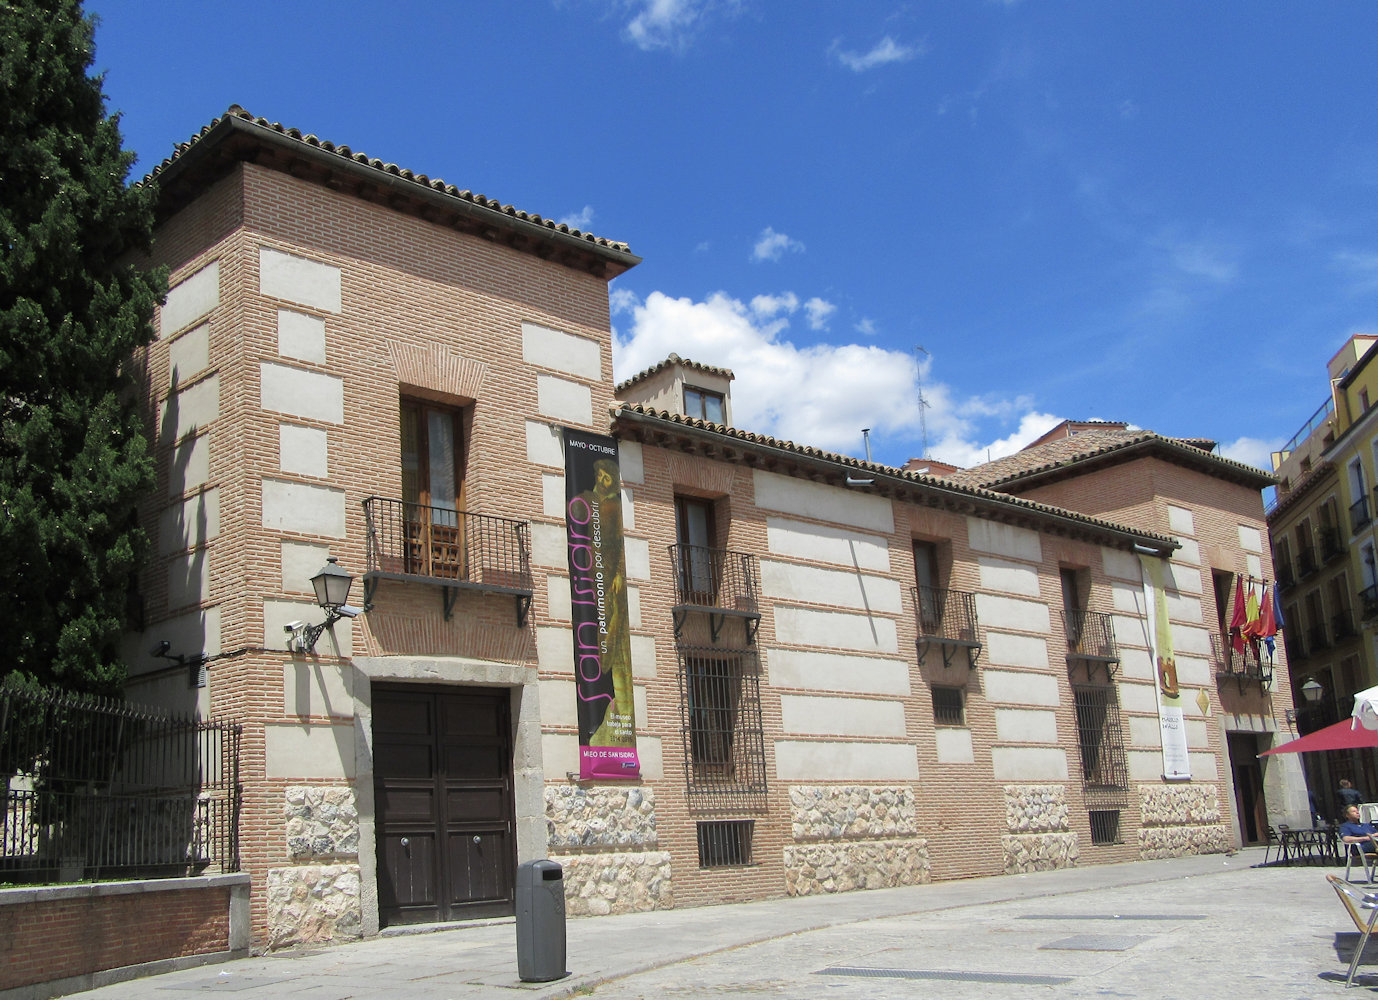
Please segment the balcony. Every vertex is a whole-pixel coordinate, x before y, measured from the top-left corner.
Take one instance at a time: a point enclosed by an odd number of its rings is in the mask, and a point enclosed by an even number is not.
[[[1345,550],[1339,536],[1339,532],[1334,528],[1324,524],[1319,530],[1320,556],[1323,563],[1327,564],[1344,555]]]
[[[1067,657],[1069,664],[1073,661],[1081,661],[1087,664],[1088,673],[1093,670],[1096,663],[1104,665],[1108,676],[1113,676],[1119,657],[1110,615],[1086,610],[1064,609],[1062,615],[1068,650]]]
[[[1308,579],[1318,571],[1319,567],[1316,557],[1315,549],[1307,547],[1299,549],[1297,559],[1299,575],[1302,580]]]
[[[527,522],[376,497],[364,500],[367,537],[367,563],[364,577],[366,609],[371,607],[379,580],[390,579],[441,585],[444,618],[449,621],[460,590],[512,595],[516,601],[517,627],[524,627],[532,596],[529,529]]]
[[[1273,678],[1273,658],[1262,643],[1257,644],[1246,640],[1243,652],[1235,650],[1227,638],[1212,633],[1210,638],[1217,680],[1230,679],[1237,681],[1241,695],[1249,683],[1258,683],[1261,692],[1270,690]]]
[[[1352,612],[1348,609],[1343,609],[1331,618],[1331,628],[1336,646],[1355,637],[1357,633]]]
[[[689,613],[703,613],[709,616],[712,638],[716,643],[726,618],[733,617],[744,619],[748,644],[754,643],[761,616],[759,608],[759,560],[754,554],[710,547],[676,544],[668,547],[674,574],[675,602],[672,611],[675,635],[678,639]]]
[[[1284,590],[1292,589],[1296,582],[1290,562],[1281,559],[1276,562],[1275,567],[1277,579],[1277,586]]]
[[[1361,621],[1366,622],[1378,619],[1378,585],[1370,585],[1362,590],[1359,595],[1361,608]]]
[[[1307,647],[1313,653],[1327,649],[1331,646],[1324,623],[1318,623],[1310,626],[1306,631]]]
[[[1362,496],[1350,506],[1350,512],[1352,529],[1355,533],[1369,524],[1370,518],[1368,500],[1366,496]]]
[[[949,668],[957,650],[964,650],[969,668],[973,669],[981,649],[975,598],[974,593],[923,586],[917,586],[911,589],[918,620],[917,654],[920,665],[924,662],[929,648],[935,645],[941,647],[944,668]]]
[[[1289,664],[1295,665],[1304,661],[1308,658],[1309,652],[1305,641],[1302,636],[1293,632],[1284,632],[1284,646]]]

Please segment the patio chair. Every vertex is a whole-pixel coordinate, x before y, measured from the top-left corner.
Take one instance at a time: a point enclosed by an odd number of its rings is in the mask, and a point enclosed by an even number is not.
[[[1378,856],[1370,851],[1364,851],[1364,843],[1354,842],[1344,844],[1346,851],[1346,870],[1344,878],[1346,882],[1350,881],[1350,871],[1356,861],[1365,871],[1367,882],[1371,884],[1374,880],[1374,869]]]
[[[1368,892],[1351,885],[1334,874],[1327,874],[1326,878],[1335,890],[1360,935],[1350,964],[1345,982],[1346,988],[1351,985],[1365,948],[1378,920],[1378,893]]]
[[[1280,860],[1282,852],[1282,843],[1278,833],[1271,824],[1265,827],[1266,832],[1265,847],[1265,854],[1263,865],[1268,865],[1269,852],[1276,851],[1274,861]]]

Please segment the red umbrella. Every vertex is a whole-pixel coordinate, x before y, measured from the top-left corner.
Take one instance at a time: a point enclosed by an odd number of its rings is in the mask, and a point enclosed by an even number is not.
[[[1260,756],[1282,753],[1369,748],[1378,748],[1378,730],[1370,730],[1350,717],[1299,738],[1264,751]]]

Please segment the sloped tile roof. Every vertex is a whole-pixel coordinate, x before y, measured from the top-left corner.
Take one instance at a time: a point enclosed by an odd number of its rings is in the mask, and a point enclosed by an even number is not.
[[[1214,475],[1254,485],[1260,489],[1275,482],[1274,477],[1252,466],[1213,454],[1201,446],[1215,444],[1205,439],[1170,438],[1143,430],[1097,428],[1029,448],[1006,457],[952,473],[944,478],[962,484],[997,489],[1062,472],[1071,472],[1074,467],[1104,460],[1130,457],[1131,452],[1150,449],[1170,461],[1193,466]]]
[[[730,369],[706,365],[683,358],[672,352],[666,359],[646,369],[616,385],[615,391],[620,391],[648,378],[661,371],[676,364],[708,374],[720,376],[733,381],[736,377]]]
[[[542,228],[551,234],[574,239],[620,258],[624,270],[641,260],[631,253],[627,244],[597,236],[471,191],[355,151],[351,148],[251,114],[239,105],[231,105],[225,114],[213,120],[188,140],[177,145],[171,155],[154,168],[139,184],[162,184],[166,177],[202,146],[214,142],[224,134],[227,126],[261,130],[264,136],[299,144],[302,155],[333,157],[356,168],[376,172],[379,178],[396,178],[421,191],[437,194],[491,213],[496,217]]]
[[[639,404],[614,402],[611,408],[614,424],[621,418],[706,432],[727,442],[777,450],[830,465],[849,476],[853,472],[868,476],[883,477],[896,487],[911,487],[917,492],[938,492],[954,498],[967,498],[990,510],[1017,513],[1034,520],[1070,522],[1091,533],[1114,534],[1123,541],[1126,537],[1166,550],[1178,548],[1176,540],[1164,535],[974,485],[958,483],[947,477],[914,472],[808,446]]]

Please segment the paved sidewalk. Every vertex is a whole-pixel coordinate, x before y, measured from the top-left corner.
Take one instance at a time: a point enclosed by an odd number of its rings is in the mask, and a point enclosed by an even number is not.
[[[572,920],[567,925],[567,965],[572,975],[553,983],[525,984],[517,979],[514,922],[508,919],[398,935],[315,950],[296,950],[122,983],[79,994],[93,1000],[158,997],[173,1000],[178,993],[231,992],[242,998],[461,1000],[507,995],[555,1000],[576,993],[610,998],[713,993],[784,996],[990,996],[993,982],[1023,975],[1028,982],[1010,996],[1026,995],[1031,985],[1059,996],[1193,997],[1245,992],[1251,999],[1312,997],[1343,989],[1329,978],[1345,971],[1357,935],[1323,876],[1336,868],[1250,868],[1262,860],[1261,848],[1229,856],[1216,855],[940,883],[924,886]]]

